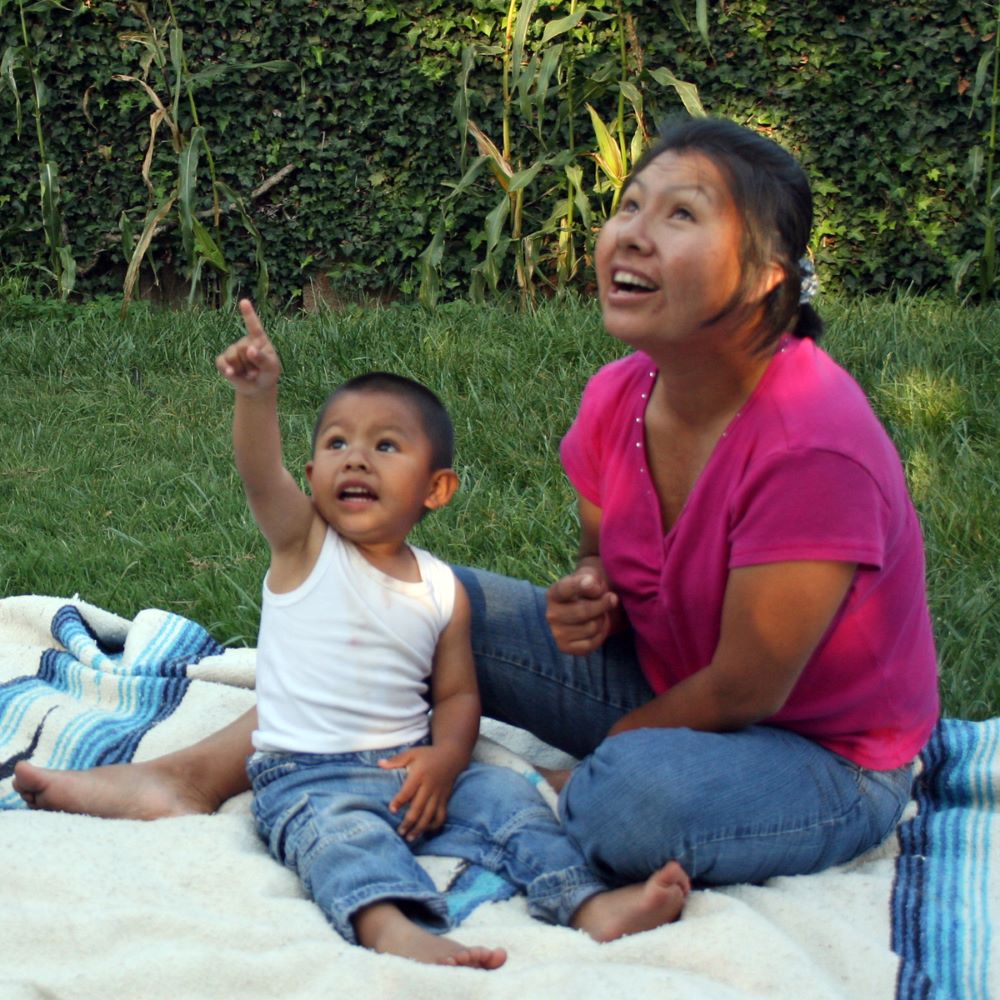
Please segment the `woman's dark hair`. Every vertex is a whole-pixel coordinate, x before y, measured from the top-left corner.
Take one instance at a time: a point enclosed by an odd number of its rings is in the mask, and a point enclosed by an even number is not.
[[[321,408],[313,430],[312,447],[314,451],[324,416],[329,406],[336,397],[347,392],[383,392],[400,398],[410,405],[420,420],[421,428],[431,443],[431,465],[434,470],[451,468],[453,461],[453,445],[454,435],[452,422],[445,406],[432,391],[417,381],[393,373],[378,371],[360,375],[346,381],[331,392]]]
[[[797,337],[819,339],[824,326],[816,310],[808,303],[800,304],[803,277],[799,262],[806,254],[813,219],[812,196],[807,176],[793,156],[773,141],[741,125],[722,118],[687,118],[668,121],[633,169],[629,180],[639,174],[651,161],[666,152],[701,154],[713,162],[728,181],[730,193],[743,219],[741,258],[744,278],[726,312],[742,307],[765,266],[776,261],[784,272],[784,278],[764,299],[764,310],[755,341],[756,348],[763,351],[788,329]]]

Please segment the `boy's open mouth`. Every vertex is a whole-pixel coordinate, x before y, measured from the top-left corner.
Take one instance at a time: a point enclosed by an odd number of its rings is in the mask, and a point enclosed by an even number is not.
[[[363,486],[346,486],[338,494],[338,499],[350,502],[371,502],[378,499],[376,494],[368,488]]]

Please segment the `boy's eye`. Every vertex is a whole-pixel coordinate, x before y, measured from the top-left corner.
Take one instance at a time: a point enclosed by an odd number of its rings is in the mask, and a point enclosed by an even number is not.
[[[346,440],[340,436],[336,436],[329,439],[327,446],[330,449],[336,450],[346,448]]]
[[[396,443],[389,439],[383,439],[378,442],[376,447],[378,451],[389,452],[398,450]]]

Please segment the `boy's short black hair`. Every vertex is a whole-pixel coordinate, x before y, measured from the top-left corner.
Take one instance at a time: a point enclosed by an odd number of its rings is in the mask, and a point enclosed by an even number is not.
[[[347,380],[330,393],[320,410],[313,430],[312,447],[314,451],[322,422],[328,407],[336,397],[347,392],[384,392],[398,397],[410,404],[418,416],[423,430],[431,444],[431,463],[434,470],[451,468],[453,461],[454,435],[452,422],[446,408],[437,395],[425,386],[415,380],[389,372],[377,371],[363,374]]]

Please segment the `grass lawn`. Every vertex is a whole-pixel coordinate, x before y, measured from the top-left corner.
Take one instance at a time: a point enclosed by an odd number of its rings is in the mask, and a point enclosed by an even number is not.
[[[168,608],[203,623],[222,642],[253,643],[266,550],[245,505],[231,457],[229,436],[232,390],[214,371],[213,358],[241,329],[236,314],[154,311],[139,305],[121,322],[114,302],[75,307],[0,297],[0,511],[0,594],[75,595],[130,618],[143,607]],[[596,308],[572,300],[547,304],[534,315],[458,302],[430,312],[411,306],[317,314],[268,324],[285,366],[281,402],[287,461],[292,469],[304,466],[315,411],[331,385],[367,369],[386,368],[423,380],[441,395],[455,419],[461,491],[450,506],[421,523],[415,540],[445,558],[547,583],[571,565],[576,537],[574,500],[558,464],[557,449],[588,375],[623,349],[603,333]],[[836,301],[826,298],[819,304],[829,326],[824,346],[860,380],[900,450],[924,527],[928,552],[928,582],[940,655],[945,713],[976,719],[1000,715],[1000,307],[969,308],[927,299]]]

